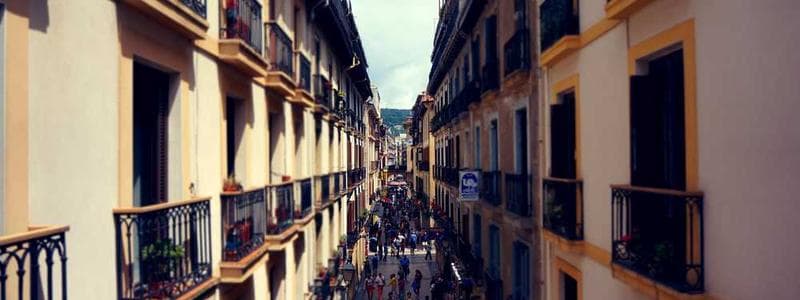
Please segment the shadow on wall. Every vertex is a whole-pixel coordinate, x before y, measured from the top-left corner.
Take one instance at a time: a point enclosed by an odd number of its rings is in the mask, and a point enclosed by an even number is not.
[[[49,15],[48,0],[29,0],[29,8],[30,12],[29,17],[29,28],[44,33],[46,33],[50,23]]]

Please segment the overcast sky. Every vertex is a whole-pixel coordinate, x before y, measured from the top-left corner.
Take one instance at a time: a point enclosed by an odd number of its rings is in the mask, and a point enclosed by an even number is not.
[[[419,93],[425,89],[430,65],[430,57],[437,18],[438,0],[351,0],[355,18],[366,52],[372,84],[378,86],[383,108],[399,108],[410,109]]]

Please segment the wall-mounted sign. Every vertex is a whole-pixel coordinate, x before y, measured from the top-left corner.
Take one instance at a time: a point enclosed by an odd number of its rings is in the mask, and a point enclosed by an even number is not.
[[[478,201],[480,196],[480,191],[479,187],[480,179],[480,172],[476,171],[459,171],[459,201]]]

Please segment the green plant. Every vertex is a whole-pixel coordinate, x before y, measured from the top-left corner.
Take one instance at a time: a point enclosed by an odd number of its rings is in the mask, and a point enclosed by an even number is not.
[[[171,271],[178,262],[185,254],[185,250],[183,246],[174,244],[172,240],[168,238],[166,239],[160,239],[146,245],[141,249],[142,265],[145,266],[145,275],[149,282],[168,279]]]

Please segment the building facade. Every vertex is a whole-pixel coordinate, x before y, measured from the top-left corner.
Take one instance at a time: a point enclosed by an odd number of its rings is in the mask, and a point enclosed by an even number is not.
[[[750,1],[660,0],[619,0],[601,1],[539,0],[538,63],[541,69],[540,85],[541,151],[543,241],[542,246],[544,299],[788,299],[800,296],[795,277],[782,275],[800,269],[800,260],[788,253],[797,253],[800,246],[794,239],[779,238],[800,223],[794,214],[798,206],[784,178],[795,178],[800,162],[796,156],[800,137],[790,124],[799,93],[793,81],[800,76],[797,55],[789,54],[800,46],[797,40],[782,38],[800,27],[797,17],[800,7],[795,1],[764,1],[755,6]]]
[[[430,161],[434,180],[428,188],[435,212],[449,219],[457,233],[456,250],[467,276],[479,280],[476,292],[486,299],[536,299],[538,295],[538,252],[534,182],[538,181],[537,149],[537,80],[531,68],[535,61],[532,49],[537,7],[528,1],[441,1],[440,16],[435,35],[431,69],[426,93],[433,101],[414,116],[427,121],[431,132]],[[459,171],[478,171],[484,191],[478,201],[461,200]],[[417,164],[425,164],[423,156],[417,158]]]
[[[3,181],[0,185],[1,222],[0,255],[28,253],[28,260],[2,266],[7,271],[27,270],[20,289],[8,289],[7,296],[29,298],[33,293],[78,299],[207,298],[224,299],[308,299],[315,293],[331,293],[350,266],[360,271],[365,249],[356,216],[369,209],[365,185],[367,154],[367,104],[373,95],[367,71],[367,62],[348,1],[252,0],[198,0],[46,1],[0,0],[0,100],[2,104]],[[4,284],[16,287],[20,279],[3,277]]]

